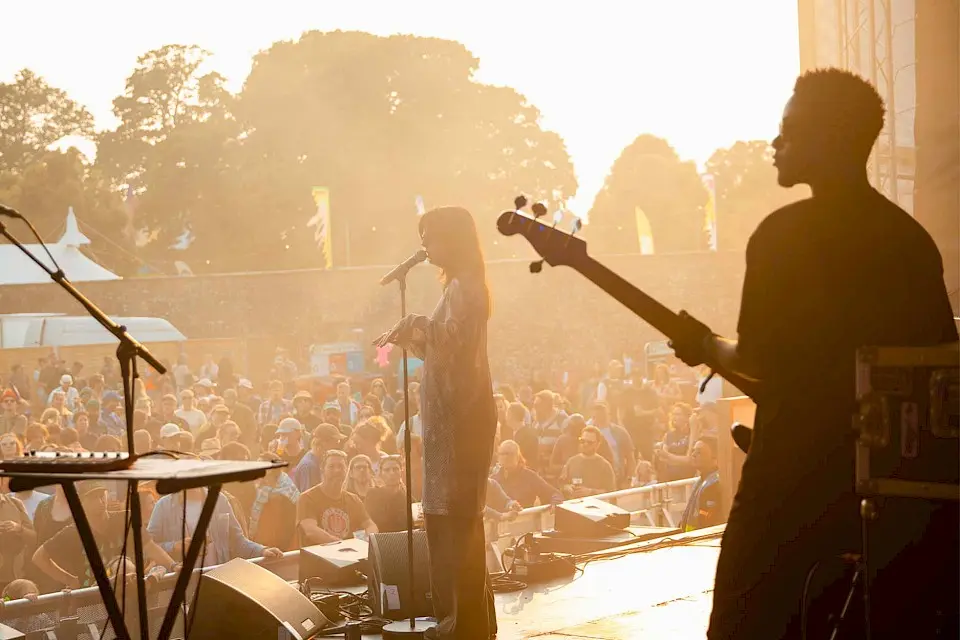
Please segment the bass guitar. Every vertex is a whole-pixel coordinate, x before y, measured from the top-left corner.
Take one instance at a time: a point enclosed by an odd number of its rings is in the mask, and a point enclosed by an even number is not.
[[[526,198],[522,196],[515,200],[516,209],[502,213],[497,220],[498,231],[505,236],[522,235],[542,259],[531,264],[531,272],[536,273],[540,271],[544,262],[551,266],[567,266],[578,272],[652,326],[673,342],[686,344],[703,337],[703,325],[688,315],[674,312],[590,256],[587,250],[587,242],[575,235],[580,228],[579,220],[575,223],[573,232],[569,233],[539,221],[546,213],[546,207],[540,203],[533,204],[533,216],[520,212],[526,205]],[[727,369],[721,362],[712,359],[705,362],[713,374],[719,375],[755,401],[762,392],[762,383],[758,380]]]

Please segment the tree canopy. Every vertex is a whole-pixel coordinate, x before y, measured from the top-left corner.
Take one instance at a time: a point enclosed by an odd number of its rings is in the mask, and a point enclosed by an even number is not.
[[[588,236],[595,252],[610,253],[630,253],[639,251],[636,215],[637,207],[641,208],[649,220],[656,252],[661,253],[702,250],[704,246],[703,223],[707,192],[693,162],[682,161],[667,141],[647,134],[638,137],[626,147],[613,165],[589,213]]]

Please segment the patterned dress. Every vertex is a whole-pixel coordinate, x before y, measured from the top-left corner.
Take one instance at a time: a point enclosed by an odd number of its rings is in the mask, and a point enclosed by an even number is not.
[[[483,281],[466,277],[452,279],[447,285],[435,310],[429,318],[418,318],[416,324],[425,328],[418,332],[410,346],[413,353],[424,360],[421,390],[421,408],[424,460],[423,508],[427,515],[478,516],[484,507],[489,466],[492,459],[497,417],[487,353],[488,301]]]

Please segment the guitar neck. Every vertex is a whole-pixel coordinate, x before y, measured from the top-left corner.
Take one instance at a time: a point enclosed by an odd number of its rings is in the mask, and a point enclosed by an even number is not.
[[[677,314],[627,281],[623,278],[591,257],[587,257],[571,266],[576,270],[659,331],[669,339],[678,339],[681,335],[680,319]],[[758,381],[728,369],[715,360],[705,362],[711,369],[743,392],[756,399],[761,391]]]
[[[572,267],[592,282],[670,339],[677,339],[679,332],[679,319],[676,313],[642,291],[614,272],[591,257],[587,257]]]

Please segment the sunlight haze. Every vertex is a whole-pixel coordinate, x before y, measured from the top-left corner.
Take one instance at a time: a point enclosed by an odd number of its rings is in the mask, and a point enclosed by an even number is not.
[[[252,56],[277,40],[295,39],[306,30],[360,30],[382,35],[405,33],[459,40],[481,60],[477,81],[514,87],[542,112],[543,125],[564,137],[581,186],[570,208],[581,216],[589,207],[614,159],[641,132],[665,137],[684,158],[704,162],[714,150],[740,140],[772,138],[799,66],[796,3],[765,0],[676,0],[672,2],[488,2],[472,5],[462,2],[300,2],[280,0],[248,6],[197,1],[171,0],[159,5],[104,0],[90,3],[57,2],[8,4],[3,8],[8,28],[0,45],[0,81],[9,81],[19,68],[29,67],[91,110],[100,128],[114,126],[111,101],[121,93],[140,53],[169,43],[196,44],[214,53],[209,65],[227,77],[231,90],[239,90],[249,70]]]

